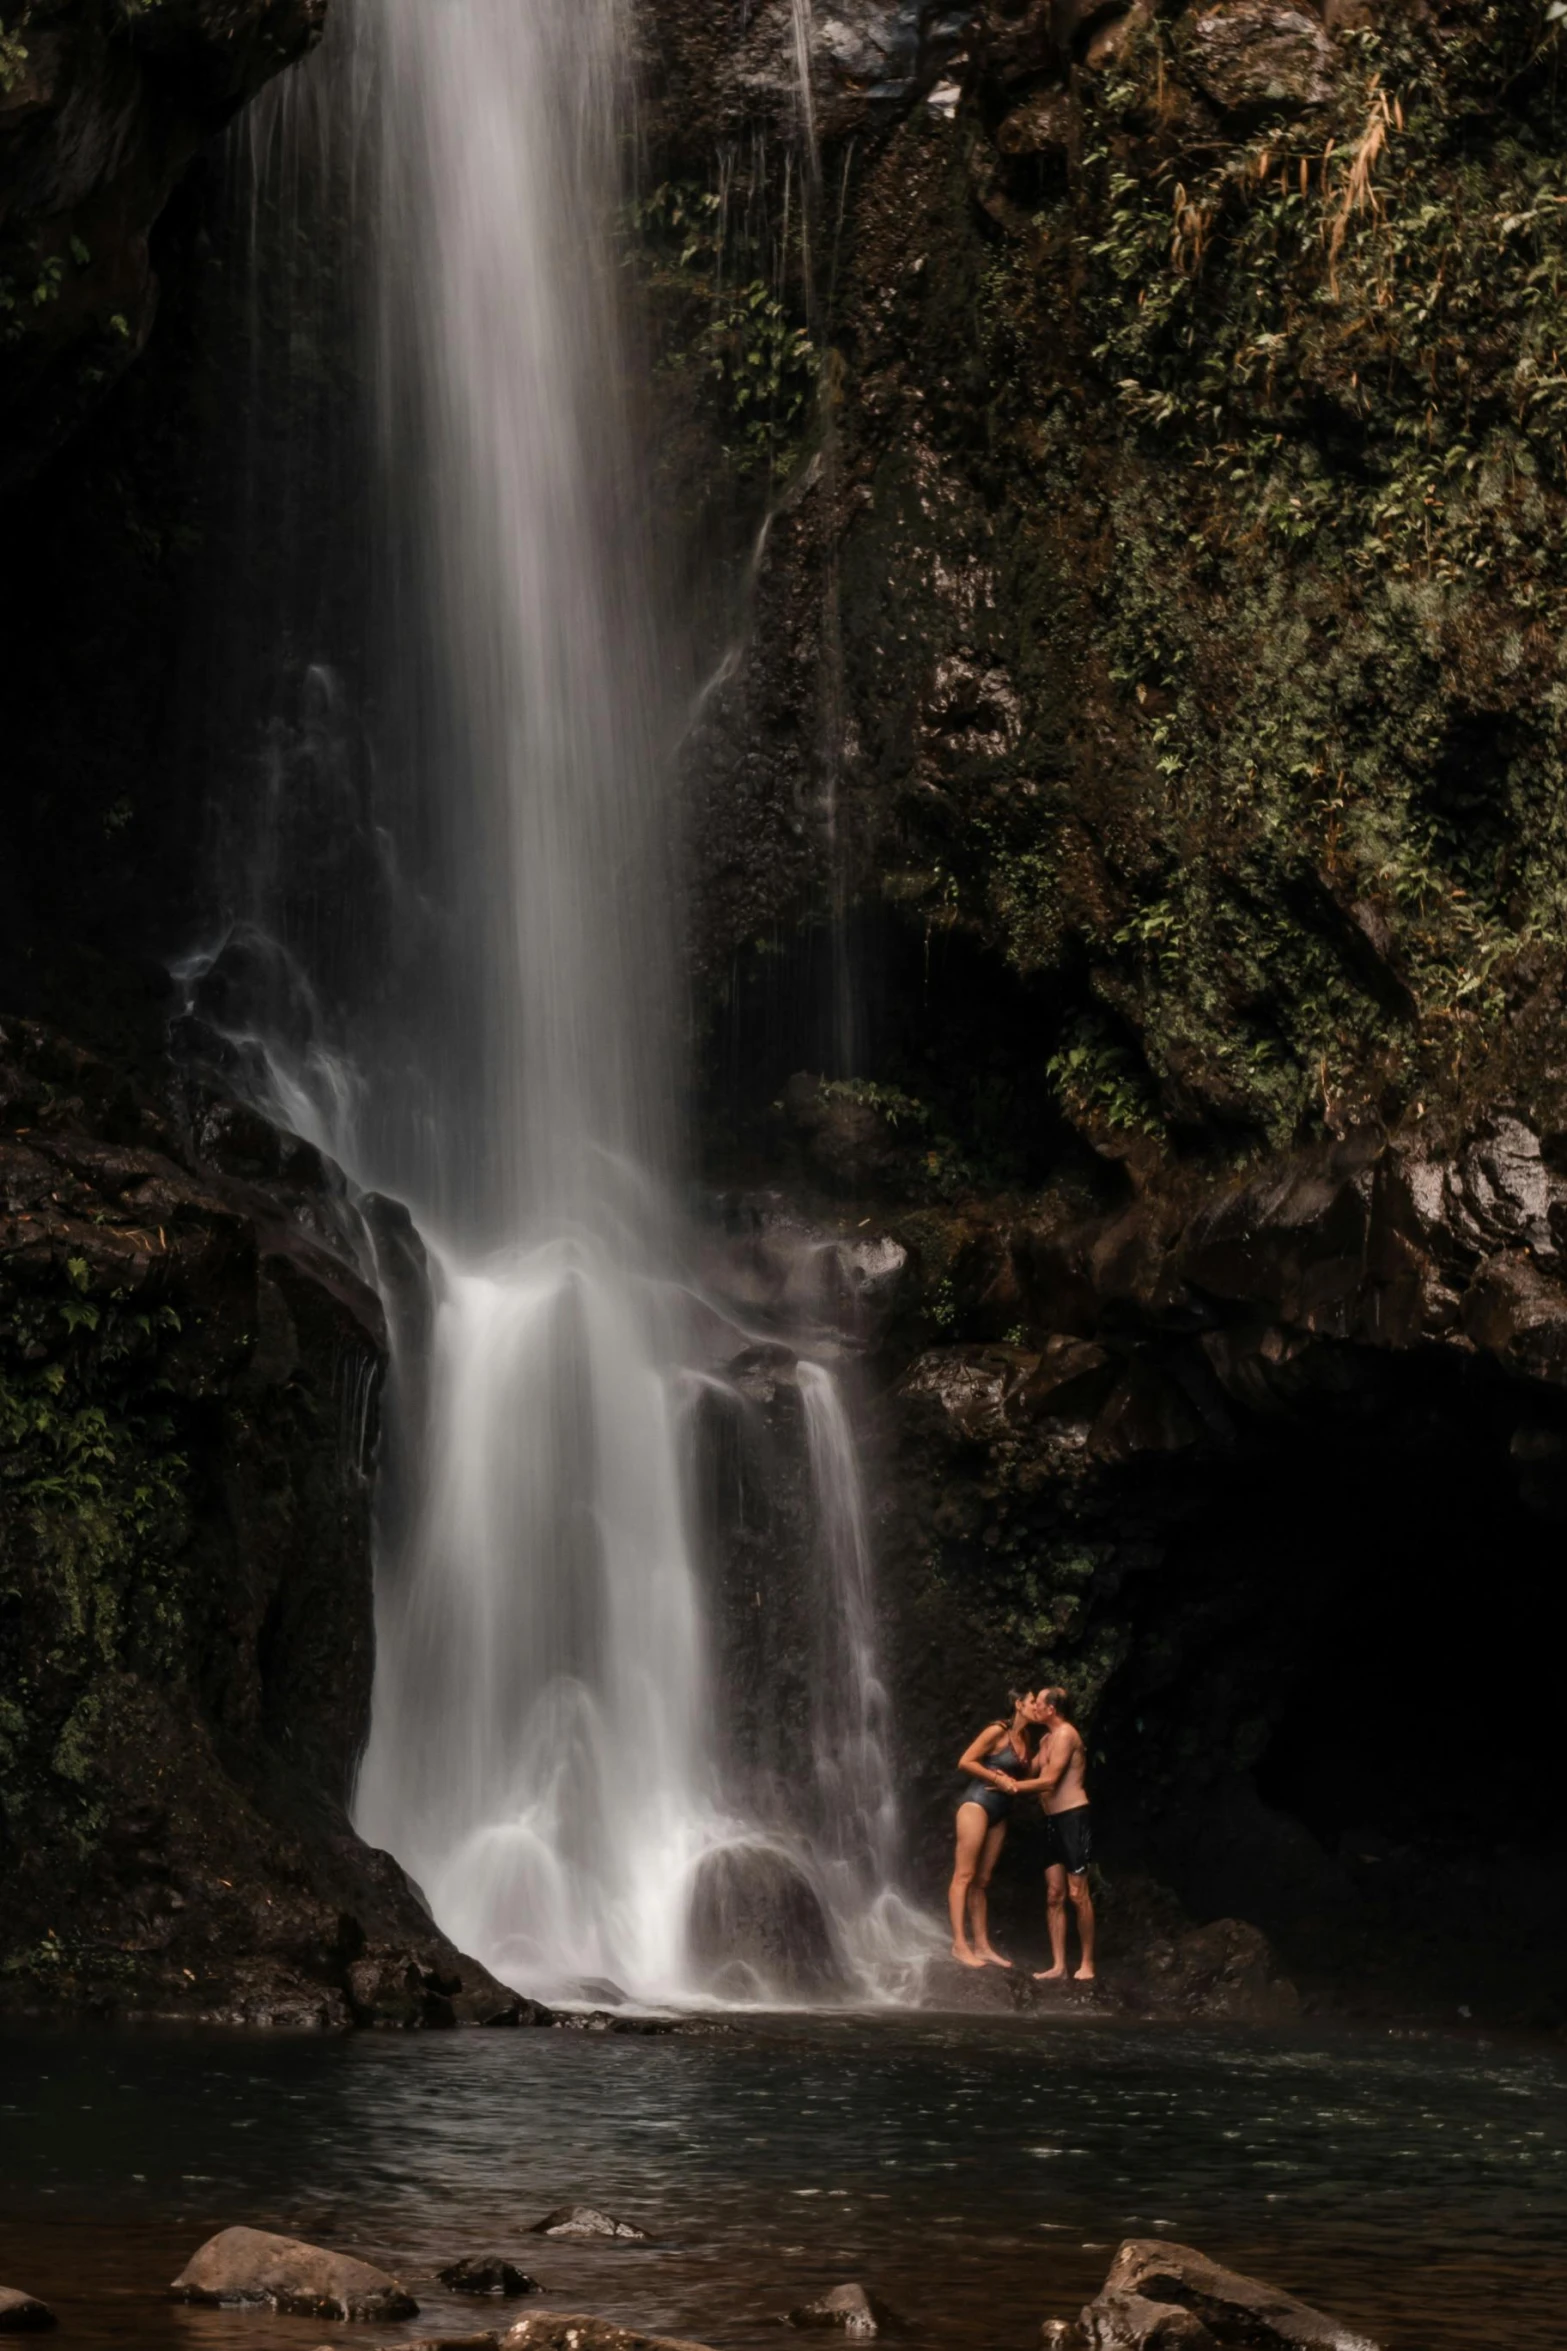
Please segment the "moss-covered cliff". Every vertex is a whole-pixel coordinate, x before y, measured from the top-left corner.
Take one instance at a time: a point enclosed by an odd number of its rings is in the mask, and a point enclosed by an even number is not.
[[[1200,10],[993,8],[889,127],[866,98],[853,141],[826,150],[809,278],[772,197],[775,263],[811,337],[822,391],[817,466],[774,523],[772,570],[797,573],[790,590],[764,576],[762,620],[723,740],[762,735],[783,679],[807,759],[806,816],[833,785],[843,889],[931,935],[968,931],[1024,982],[1048,981],[1061,1018],[1047,1077],[1066,1118],[1096,1145],[1137,1155],[1246,1154],[1508,1083],[1520,1012],[1550,1003],[1561,952],[1560,681],[1563,204],[1557,27],[1532,5],[1318,17],[1258,0]],[[701,855],[710,946],[724,957],[760,928],[768,896],[741,890],[726,831]],[[704,231],[688,190],[682,264],[698,276]],[[801,875],[784,859],[771,906],[798,915]],[[816,824],[811,883],[828,904],[826,826]],[[680,132],[669,170],[715,172]],[[786,467],[800,445],[787,409],[776,457]]]
[[[1567,1318],[1555,1209],[1564,1102],[1561,762],[1563,557],[1561,29],[1536,6],[990,5],[965,13],[867,6],[818,13],[809,111],[777,45],[779,10],[754,10],[714,70],[682,0],[658,0],[650,105],[662,189],[644,264],[681,431],[666,441],[677,496],[725,517],[738,573],[763,515],[744,650],[720,668],[689,746],[713,1170],[740,1187],[779,1180],[847,1234],[888,1233],[910,1269],[877,1344],[883,1540],[912,1776],[938,1867],[942,1769],[1013,1664],[1041,1654],[1095,1712],[1116,1865],[1151,1865],[1197,1910],[1263,1917],[1301,1967],[1453,2000],[1488,1974],[1479,1933],[1442,1937],[1455,1887],[1480,1907],[1502,1804],[1513,1959],[1494,2001],[1543,2018],[1560,1907],[1535,1648],[1548,1623]],[[764,434],[740,367],[717,365],[736,281],[761,273],[816,382],[810,417],[762,359]],[[1425,1752],[1447,1679],[1508,1718],[1494,1770],[1454,1788]],[[903,44],[879,76],[845,52],[882,34]]]

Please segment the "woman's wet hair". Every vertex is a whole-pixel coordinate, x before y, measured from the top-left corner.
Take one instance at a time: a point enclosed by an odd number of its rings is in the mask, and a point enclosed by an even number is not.
[[[1032,1689],[1019,1689],[1008,1691],[1008,1706],[1006,1716],[1008,1724],[1014,1721],[1020,1707],[1036,1694]],[[1029,1752],[1038,1739],[1040,1726],[1031,1722],[1024,1725],[1023,1736],[1025,1744],[1025,1752]]]

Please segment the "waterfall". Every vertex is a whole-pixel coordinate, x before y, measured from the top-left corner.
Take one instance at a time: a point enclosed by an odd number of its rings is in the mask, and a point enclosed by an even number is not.
[[[262,744],[227,787],[215,937],[183,967],[193,1016],[223,1035],[240,1083],[342,1163],[357,1186],[408,1204],[429,1267],[430,1311],[400,1318],[378,1544],[375,1693],[355,1824],[405,1864],[450,1935],[509,1981],[546,1996],[607,1975],[643,1997],[701,1988],[689,1922],[713,1856],[729,1870],[705,1917],[755,1919],[743,1858],[761,1851],[791,1913],[820,1918],[821,1980],[877,1992],[920,1935],[894,1898],[897,1832],[863,1495],[843,1397],[824,1362],[798,1363],[820,1573],[811,1768],[798,1823],[759,1822],[715,1767],[725,1695],[711,1677],[709,1607],[688,1510],[686,1374],[725,1386],[696,1331],[748,1332],[686,1272],[671,1183],[677,1160],[673,810],[665,785],[670,723],[637,437],[635,339],[622,316],[615,248],[624,35],[620,0],[343,0],[322,58],[294,74],[249,132],[253,271],[247,398],[303,404],[328,449],[325,511],[300,481],[267,483],[312,430],[253,446],[235,540],[271,650],[214,651],[229,731]],[[287,511],[312,554],[267,553],[267,515]]]
[[[440,1148],[415,1209],[439,1260],[425,1490],[407,1545],[382,1576],[375,1711],[357,1806],[362,1833],[403,1857],[453,1934],[499,1970],[547,1985],[586,1971],[653,1985],[679,1980],[684,1879],[718,1823],[703,1773],[703,1645],[665,1374],[672,1343],[654,1276],[669,1253],[656,1190],[635,1171],[666,1165],[675,1076],[669,1029],[667,874],[656,746],[655,660],[609,229],[616,188],[620,12],[614,0],[464,0],[375,12],[384,75],[380,418],[392,480],[418,485],[401,590],[416,692],[409,735],[439,778],[460,926],[454,990],[462,1020],[436,1117]]]

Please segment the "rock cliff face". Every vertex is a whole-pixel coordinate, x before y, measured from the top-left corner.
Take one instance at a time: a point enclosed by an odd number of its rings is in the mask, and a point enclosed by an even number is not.
[[[369,1473],[384,1348],[380,1303],[353,1266],[340,1184],[312,1150],[193,1086],[151,1097],[110,1064],[29,1023],[7,1022],[0,1044],[0,1867],[0,2011],[75,2007],[265,2023],[515,2021],[518,2004],[440,1938],[396,1866],[353,1839],[343,1810],[368,1721],[370,1672]]]
[[[318,40],[326,0],[6,0],[0,27],[0,487],[20,480],[93,409],[146,342],[156,312],[159,280],[150,255],[149,235],[193,155],[267,78]]]
[[[1449,2001],[1482,1984],[1511,2013],[1547,2016],[1559,1839],[1538,1796],[1550,1699],[1535,1663],[1550,1607],[1563,1421],[1561,781],[1562,443],[1553,405],[1560,239],[1557,28],[1531,6],[1161,5],[816,6],[808,89],[767,7],[718,29],[707,11],[650,0],[649,112],[661,185],[643,220],[647,283],[677,425],[663,440],[672,493],[730,556],[750,627],[717,670],[688,753],[714,1168],[900,1250],[907,1272],[870,1348],[899,1691],[936,1870],[946,1759],[1026,1660],[1048,1662],[1093,1713],[1114,1863],[1156,1870],[1198,1914],[1261,1918],[1300,1968]],[[1496,1866],[1498,1802],[1516,1962],[1490,1972],[1477,1934],[1440,1950],[1444,1895],[1479,1908]],[[1436,1756],[1469,1711],[1508,1723],[1483,1770],[1449,1785]],[[767,291],[740,317],[733,294],[754,269]]]

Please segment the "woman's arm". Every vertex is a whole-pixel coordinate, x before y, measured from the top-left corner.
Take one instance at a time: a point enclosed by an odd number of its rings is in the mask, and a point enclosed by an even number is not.
[[[959,1761],[958,1768],[960,1772],[1011,1792],[1016,1784],[1011,1778],[988,1767],[981,1759],[982,1753],[996,1744],[1005,1734],[1007,1725],[997,1722],[989,1725],[973,1740]]]

